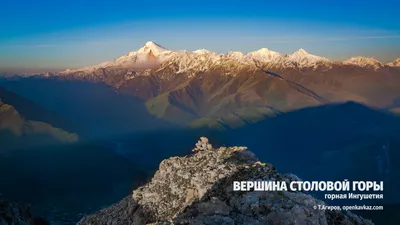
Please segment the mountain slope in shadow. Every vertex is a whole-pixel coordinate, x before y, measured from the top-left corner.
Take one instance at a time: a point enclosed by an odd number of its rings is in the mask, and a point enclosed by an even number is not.
[[[46,122],[53,122],[59,126],[63,125],[63,118],[7,90],[0,89],[0,192],[4,197],[13,201],[30,203],[35,210],[34,215],[45,216],[56,224],[71,224],[80,219],[80,214],[91,212],[104,205],[110,204],[127,194],[137,182],[144,178],[145,172],[140,167],[135,165],[107,146],[102,146],[103,143],[95,143],[82,140],[76,134],[67,132]],[[4,99],[9,104],[4,103]]]
[[[240,143],[244,144],[254,151],[262,160],[267,160],[279,167],[282,172],[292,171],[305,180],[341,180],[345,179],[364,180],[381,180],[385,182],[385,202],[392,203],[400,202],[400,197],[396,191],[400,185],[399,181],[400,175],[399,159],[400,155],[400,122],[399,118],[385,111],[376,110],[353,102],[342,104],[336,104],[307,108],[291,112],[237,129],[228,131],[229,144],[235,144]]]
[[[238,145],[243,143],[258,155],[262,160],[270,162],[278,166],[282,172],[294,172],[304,179],[313,180],[337,180],[350,179],[373,180],[383,180],[386,184],[387,195],[386,202],[400,202],[400,197],[394,189],[400,187],[398,162],[400,150],[400,118],[388,112],[374,109],[354,102],[342,103],[307,108],[282,114],[273,118],[268,118],[261,122],[248,125],[242,128],[221,130],[205,129],[194,129],[174,130],[144,133],[137,135],[128,135],[120,139],[121,145],[120,151],[128,158],[154,172],[159,162],[168,157],[175,155],[184,155],[190,153],[185,150],[189,148],[198,136],[208,136],[212,142],[218,145]],[[167,145],[169,150],[163,150]]]
[[[50,124],[56,127],[61,128],[66,131],[71,132],[76,132],[77,128],[73,121],[70,121],[65,118],[60,116],[56,113],[46,109],[35,103],[31,101],[4,88],[0,86],[0,98],[3,103],[13,106],[15,109],[24,119],[32,121],[39,121]]]
[[[110,149],[92,143],[80,142],[79,143],[49,146],[37,148],[32,147],[16,150],[0,155],[0,192],[9,200],[28,203],[32,205],[35,216],[44,216],[55,224],[73,224],[80,219],[82,213],[89,213],[114,202],[127,195],[140,179],[144,179],[144,171]]]
[[[28,77],[15,80],[6,80],[1,83],[2,86],[40,105],[77,124],[80,136],[94,138],[115,136],[125,134],[165,128],[171,125],[154,117],[149,115],[143,103],[134,97],[122,95],[116,92],[115,89],[103,83],[97,83],[75,80],[66,80],[56,77],[51,78],[33,77]]]
[[[218,145],[235,145],[244,144],[257,154],[262,160],[270,162],[278,166],[282,172],[293,172],[305,179],[330,180],[345,179],[384,180],[388,185],[388,190],[392,196],[388,196],[385,200],[396,202],[400,201],[399,197],[392,189],[400,186],[397,181],[400,177],[399,168],[397,168],[400,150],[400,118],[388,112],[374,109],[354,102],[349,102],[342,104],[333,104],[316,107],[312,107],[281,114],[272,118],[267,118],[263,121],[235,129],[226,128],[225,130],[205,129],[182,129],[144,133],[137,135],[128,135],[118,140],[121,144],[119,149],[122,154],[152,171],[156,169],[157,163],[166,158],[175,155],[184,155],[198,136],[208,136],[212,142]],[[166,151],[164,146],[170,146]],[[390,167],[390,173],[385,172]],[[385,148],[390,149],[387,154]]]
[[[5,104],[2,100],[2,93],[0,93],[0,155],[9,151],[21,148],[36,147],[42,146],[77,142],[80,138],[74,133],[70,133],[41,121],[37,121],[27,120],[15,109],[13,105]]]

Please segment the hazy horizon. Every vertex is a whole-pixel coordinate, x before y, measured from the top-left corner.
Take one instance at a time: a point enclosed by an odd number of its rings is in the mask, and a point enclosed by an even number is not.
[[[138,50],[144,43],[151,40],[171,50],[189,50],[206,49],[219,53],[225,53],[230,51],[251,52],[264,47],[287,55],[301,48],[312,54],[339,61],[356,56],[372,57],[385,63],[391,62],[400,57],[400,20],[395,11],[400,7],[400,3],[384,0],[377,4],[361,1],[338,1],[326,5],[316,1],[301,2],[292,1],[267,3],[259,0],[250,0],[245,3],[237,1],[216,1],[204,0],[200,4],[181,1],[167,2],[155,2],[150,6],[144,2],[119,1],[119,4],[100,3],[92,0],[83,2],[72,1],[68,4],[60,3],[56,4],[48,0],[34,3],[24,0],[17,2],[10,2],[4,5],[4,13],[0,15],[0,27],[3,31],[0,35],[0,72],[54,72],[59,70],[89,66],[112,60],[128,52]]]

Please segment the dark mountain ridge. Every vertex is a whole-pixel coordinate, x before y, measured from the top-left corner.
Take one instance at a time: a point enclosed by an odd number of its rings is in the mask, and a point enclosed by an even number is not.
[[[153,130],[167,128],[171,126],[167,123],[149,115],[143,103],[139,101],[134,97],[120,94],[113,88],[102,83],[94,83],[76,80],[73,81],[55,77],[48,78],[38,77],[29,77],[11,81],[5,80],[0,84],[1,85],[11,91],[23,96],[31,101],[44,107],[71,121],[77,125],[78,133],[85,138],[96,138],[122,135],[128,133],[140,132],[148,130]]]
[[[9,151],[21,148],[36,147],[77,142],[80,138],[74,133],[69,133],[59,128],[54,127],[50,124],[40,121],[26,120],[12,105],[6,104],[0,98],[0,148],[0,154],[6,153]]]
[[[54,112],[50,111],[31,101],[12,92],[7,90],[0,86],[0,98],[3,103],[13,106],[20,116],[27,120],[44,122],[69,132],[77,132],[77,129],[73,122],[66,119],[60,116]]]

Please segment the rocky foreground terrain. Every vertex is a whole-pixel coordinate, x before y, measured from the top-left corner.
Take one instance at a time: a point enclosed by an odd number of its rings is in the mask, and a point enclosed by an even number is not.
[[[144,224],[212,224],[313,224],[317,225],[334,224],[374,224],[371,222],[349,212],[325,211],[313,209],[315,205],[321,205],[325,203],[306,193],[298,192],[233,192],[232,181],[251,180],[278,180],[287,182],[300,179],[292,174],[279,174],[272,165],[259,162],[255,155],[245,147],[223,147],[215,148],[209,143],[207,138],[202,137],[193,150],[194,154],[183,157],[173,157],[162,161],[152,180],[145,185],[133,191],[132,195],[125,198],[119,202],[94,214],[83,218],[77,225],[128,225],[133,224],[137,225]]]
[[[31,221],[32,217],[31,212],[29,206],[25,205],[20,205],[16,203],[10,202],[2,198],[1,193],[0,195],[0,225],[12,225],[16,224],[21,225],[29,225]]]
[[[20,204],[8,201],[3,198],[0,193],[0,225],[51,225],[48,221],[43,218],[35,217],[32,215],[30,206],[28,205]]]

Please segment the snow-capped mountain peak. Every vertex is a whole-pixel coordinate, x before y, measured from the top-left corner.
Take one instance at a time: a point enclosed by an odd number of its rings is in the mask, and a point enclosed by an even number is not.
[[[200,49],[193,51],[193,53],[198,54],[207,54],[211,53],[209,50],[205,49]]]
[[[169,50],[158,44],[152,41],[149,41],[143,45],[139,50],[127,53],[127,54],[118,58],[111,62],[106,65],[107,67],[111,66],[115,67],[116,66],[141,67],[146,64],[151,63],[151,67],[153,67],[157,64],[161,63],[171,57],[175,53]],[[149,66],[144,66],[145,68]]]
[[[317,56],[309,53],[305,50],[301,48],[302,49],[300,49],[296,51],[291,54],[288,55],[290,58],[295,59],[307,58],[311,59],[320,60],[329,60],[323,57]]]
[[[280,53],[273,51],[272,51],[267,48],[262,48],[256,51],[252,52],[249,53],[257,53],[261,55],[265,55],[276,54],[280,55]]]
[[[301,67],[299,68],[306,67],[311,67],[315,68],[320,65],[323,64],[327,65],[328,64],[332,62],[328,59],[324,57],[314,55],[309,53],[305,50],[301,48],[297,51],[291,54],[285,56],[285,58],[282,62],[284,66],[289,67]]]
[[[148,43],[147,41],[143,47],[156,48],[161,48],[165,49],[164,47],[158,44],[153,41],[148,41]]]
[[[266,48],[262,48],[258,50],[253,52],[250,52],[246,55],[249,57],[256,60],[263,62],[271,62],[278,59],[278,58],[282,56],[283,55],[277,52],[273,51],[272,51]]]
[[[136,53],[140,54],[143,53],[147,53],[151,52],[156,56],[161,54],[169,50],[158,44],[152,41],[149,41],[139,49]]]
[[[242,60],[245,56],[242,52],[234,51],[230,51],[232,52],[227,52],[229,53],[225,54],[226,57],[238,60]]]
[[[293,53],[292,55],[294,55],[303,56],[310,55],[307,51],[302,48],[300,48],[300,49]]]
[[[358,57],[353,57],[343,61],[343,64],[348,65],[352,65],[365,68],[372,68],[376,69],[384,65],[383,64],[383,63],[373,58],[357,56]]]
[[[395,67],[400,67],[400,58],[396,59],[396,60],[392,62],[387,64],[388,66]]]
[[[68,70],[61,72],[61,74],[64,74],[78,72],[91,72],[101,68],[118,67],[129,67],[145,69],[152,68],[170,58],[175,52],[171,51],[156,43],[152,41],[147,41],[141,48],[136,51],[129,52],[124,55],[119,57],[112,61],[103,63],[95,66],[80,68],[82,69]]]

